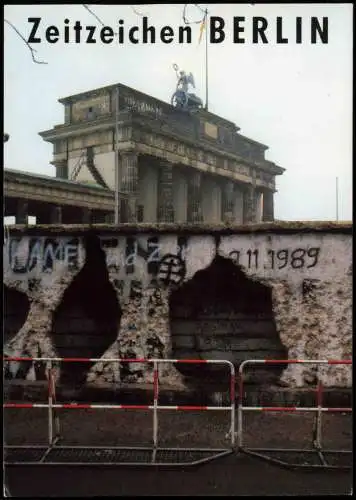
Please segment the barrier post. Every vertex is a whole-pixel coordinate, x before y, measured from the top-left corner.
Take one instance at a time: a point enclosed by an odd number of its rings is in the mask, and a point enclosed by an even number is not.
[[[56,395],[56,384],[54,374],[54,370],[52,366],[51,373],[51,383],[52,397],[54,404],[53,408],[54,424],[55,436],[55,440],[58,440],[60,436],[60,422],[58,412],[56,406],[57,402]]]
[[[319,365],[352,365],[352,360],[327,360],[323,359],[319,360],[311,359],[308,360],[298,359],[276,360],[272,359],[253,359],[244,361],[240,364],[239,371],[238,426],[238,446],[241,451],[287,467],[300,468],[307,467],[314,468],[343,469],[348,470],[352,467],[348,465],[333,465],[328,463],[324,454],[328,453],[347,454],[352,457],[352,452],[344,449],[324,450],[322,444],[322,420],[324,412],[352,412],[352,408],[323,408],[323,385],[320,380]],[[315,364],[318,366],[317,379],[317,387],[312,389],[316,392],[316,401],[314,407],[287,406],[283,407],[273,406],[243,406],[243,369],[248,364],[261,364],[272,365],[281,364]],[[312,449],[260,448],[252,448],[243,446],[243,411],[291,412],[314,412],[316,417],[314,421],[312,441]],[[313,464],[288,463],[279,458],[275,458],[265,455],[266,452],[291,453],[317,453],[320,460],[321,464],[317,465]]]
[[[48,434],[49,445],[50,447],[53,443],[53,405],[52,384],[52,361],[48,361],[48,415]]]
[[[321,449],[321,428],[322,408],[322,384],[318,378],[317,393],[317,409],[318,407],[317,415],[316,436],[316,445],[317,449]]]
[[[230,365],[230,393],[231,415],[231,430],[230,428],[231,436],[231,445],[233,449],[235,445],[235,400],[236,396],[235,385],[236,382],[235,369],[234,365]]]
[[[243,417],[243,376],[242,369],[240,374],[239,372],[238,382],[239,380],[238,397],[238,432],[237,430],[238,438],[238,449],[241,449],[243,446],[243,433],[242,435],[243,423],[242,421]]]
[[[156,360],[154,360],[154,366],[153,375],[154,387],[153,422],[153,449],[152,462],[155,462],[158,442],[158,404],[159,382],[159,371],[158,364]]]
[[[318,375],[317,396],[317,403],[316,426],[316,438],[314,444],[317,451],[319,457],[323,465],[327,465],[322,452],[322,407],[323,409],[322,396],[323,387],[319,377],[319,370],[318,371]],[[319,364],[318,367],[319,368]]]
[[[16,464],[40,464],[57,465],[65,463],[56,458],[58,452],[68,457],[64,462],[73,465],[88,465],[94,463],[109,465],[135,465],[139,464],[148,465],[190,465],[203,463],[232,453],[236,438],[235,433],[235,370],[233,364],[228,360],[176,359],[168,359],[120,358],[106,359],[106,362],[121,363],[153,363],[153,404],[105,404],[79,403],[75,401],[70,403],[56,402],[56,371],[58,362],[81,362],[95,363],[103,360],[99,358],[6,358],[7,361],[34,361],[47,362],[48,382],[48,402],[44,403],[4,403],[2,408],[48,408],[48,446],[34,446],[36,453],[40,452],[43,456],[38,460],[16,458],[21,456],[24,448],[30,450],[32,446],[9,446],[15,459],[11,458],[9,463]],[[149,447],[96,446],[58,445],[59,433],[59,422],[58,409],[66,409],[77,410],[81,409],[104,410],[153,410],[153,444]],[[169,363],[173,364],[182,363],[216,364],[220,363],[230,365],[230,382],[227,389],[231,399],[230,404],[222,406],[190,405],[159,405],[159,373],[160,363]],[[158,448],[158,427],[159,423],[158,412],[163,410],[183,411],[187,412],[219,410],[227,412],[230,416],[231,448],[218,448]],[[127,454],[128,449],[132,453],[138,452],[140,456],[139,461],[128,461]],[[109,450],[112,454],[109,461],[103,461],[102,450]],[[189,454],[189,460],[184,460],[181,454]],[[148,453],[142,463],[141,452]],[[196,459],[192,458],[191,454],[196,454]],[[119,460],[112,460],[117,456]],[[175,458],[171,459],[172,453]],[[75,458],[70,458],[73,454]]]

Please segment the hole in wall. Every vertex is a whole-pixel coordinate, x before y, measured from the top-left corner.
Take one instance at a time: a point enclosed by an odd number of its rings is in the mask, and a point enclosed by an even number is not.
[[[191,280],[170,295],[170,325],[172,337],[172,357],[180,359],[188,358],[199,359],[225,359],[233,362],[236,368],[246,359],[287,359],[287,351],[279,338],[273,313],[271,288],[250,279],[229,259],[217,256],[208,268],[197,272]],[[223,372],[220,365],[190,365],[178,364],[177,369],[193,384],[198,380],[211,384],[229,381],[221,374],[229,372],[226,368]],[[259,366],[247,369],[251,382],[264,382],[279,378],[285,366],[280,364],[266,368]]]
[[[7,356],[17,356],[21,353],[16,353],[6,348],[8,344],[15,336],[23,326],[27,318],[30,308],[30,302],[26,294],[24,293],[4,285],[3,290],[4,295],[3,302],[4,326],[3,342],[4,348],[4,354]],[[21,378],[25,378],[28,372],[31,367],[31,363],[21,362],[10,362],[5,364],[4,369],[4,375],[5,379]]]
[[[3,341],[5,345],[12,340],[24,324],[28,315],[30,307],[30,301],[25,293],[15,290],[5,285],[3,286],[4,297],[4,336]]]
[[[105,253],[101,247],[99,238],[94,235],[88,235],[85,240],[86,256],[85,264],[64,293],[63,298],[54,315],[52,330],[52,336],[54,344],[60,357],[87,357],[100,358],[109,347],[116,340],[122,312],[114,289],[110,282],[106,262]],[[62,363],[60,383],[67,386],[78,387],[85,383],[86,376],[92,364],[88,363]]]

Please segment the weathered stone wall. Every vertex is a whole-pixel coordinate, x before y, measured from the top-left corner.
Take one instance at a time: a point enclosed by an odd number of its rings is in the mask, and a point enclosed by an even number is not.
[[[30,303],[27,317],[22,327],[7,343],[6,352],[31,355],[54,356],[60,355],[53,339],[53,321],[65,292],[83,272],[90,252],[94,253],[91,257],[85,288],[86,293],[95,297],[91,307],[105,303],[104,288],[99,288],[99,276],[95,275],[96,263],[102,258],[93,249],[93,241],[99,242],[98,247],[102,253],[107,280],[114,291],[120,312],[117,322],[117,337],[101,355],[103,361],[90,367],[86,375],[87,381],[151,381],[153,372],[148,365],[136,364],[117,366],[104,360],[109,357],[147,357],[170,358],[172,346],[170,323],[169,299],[172,293],[194,278],[197,272],[207,269],[219,257],[234,263],[247,278],[270,289],[276,329],[289,359],[350,359],[352,350],[352,277],[351,273],[352,245],[352,224],[320,223],[282,223],[235,227],[180,226],[176,225],[98,226],[58,226],[12,227],[4,247],[4,282],[6,287],[26,294]],[[325,386],[351,387],[351,366],[329,365],[319,367],[321,379]],[[312,382],[315,372],[310,365],[292,364],[282,372],[281,381],[291,387],[300,387]],[[178,385],[184,380],[171,364],[160,375],[163,382]],[[219,355],[223,359],[229,359],[229,347]]]

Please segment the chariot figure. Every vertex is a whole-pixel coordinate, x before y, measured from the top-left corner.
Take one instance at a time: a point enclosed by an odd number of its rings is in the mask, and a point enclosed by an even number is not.
[[[174,63],[173,67],[176,72],[177,78],[178,79],[177,83],[176,90],[171,99],[171,104],[175,107],[183,109],[200,108],[202,105],[202,100],[193,93],[189,92],[189,84],[195,89],[195,84],[193,75],[191,72],[187,75],[185,71],[177,71],[179,70],[178,66]]]

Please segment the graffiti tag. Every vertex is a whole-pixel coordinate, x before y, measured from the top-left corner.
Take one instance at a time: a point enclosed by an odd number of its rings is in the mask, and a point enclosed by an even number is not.
[[[186,273],[186,269],[184,261],[179,256],[171,254],[166,254],[161,260],[159,264],[158,276],[157,277],[158,282],[166,286],[173,285],[179,285],[184,278]]]
[[[61,239],[39,238],[31,238],[27,239],[17,238],[12,238],[8,247],[10,268],[15,273],[23,274],[32,271],[35,267],[40,266],[42,272],[52,272],[54,266],[56,262],[61,262],[70,268],[74,268],[78,266],[78,259],[79,255],[78,248],[78,239],[76,238],[66,242]]]

